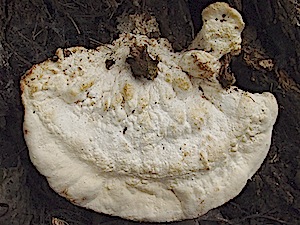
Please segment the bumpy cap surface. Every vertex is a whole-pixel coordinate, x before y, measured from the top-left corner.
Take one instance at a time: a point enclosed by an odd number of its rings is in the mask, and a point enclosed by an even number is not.
[[[144,35],[134,34],[123,34],[113,44],[102,46],[95,50],[78,47],[66,49],[58,49],[55,57],[32,67],[21,79],[22,99],[25,108],[24,127],[24,134],[32,162],[47,179],[51,187],[58,193],[77,205],[92,209],[96,211],[133,220],[159,222],[180,220],[197,217],[235,197],[242,189],[264,160],[270,146],[272,129],[277,115],[277,102],[271,93],[253,94],[241,90],[233,86],[224,90],[216,79],[220,65],[215,55],[199,50],[182,53],[174,53],[166,39],[150,39]],[[150,70],[155,76],[133,76],[133,70],[140,67],[142,72]],[[134,64],[140,57],[137,49],[141,49],[140,54],[146,59],[139,65]],[[130,61],[129,57],[137,57]]]
[[[241,33],[244,28],[244,23],[242,18],[238,11],[230,7],[227,3],[222,2],[218,2],[208,6],[208,7],[203,10],[202,14],[203,26],[201,30],[193,41],[189,47],[189,49],[199,49],[210,52],[214,56],[219,59],[224,55],[228,53],[235,55],[240,53],[241,47]]]

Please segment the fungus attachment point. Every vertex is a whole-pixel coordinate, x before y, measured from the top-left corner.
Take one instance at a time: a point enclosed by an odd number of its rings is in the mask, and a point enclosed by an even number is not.
[[[232,56],[230,54],[226,54],[220,59],[221,67],[219,73],[217,77],[218,80],[223,88],[227,88],[234,84],[236,80],[235,79],[234,75],[231,71],[229,66],[231,59]]]
[[[135,46],[130,47],[130,56],[126,58],[126,62],[130,65],[132,73],[135,78],[145,78],[148,80],[154,80],[157,76],[158,72],[157,65],[160,62],[157,60],[155,60],[150,57],[148,52],[147,51],[146,45],[142,46],[133,45]]]
[[[241,47],[241,33],[244,28],[244,23],[242,18],[238,11],[230,7],[227,3],[222,2],[218,2],[208,6],[208,7],[203,10],[202,15],[203,25],[201,30],[193,41],[189,47],[189,49],[199,49],[210,52],[214,56],[219,59],[224,55],[228,53],[235,55],[240,53]]]
[[[57,50],[55,57],[32,67],[21,79],[22,101],[25,109],[24,122],[24,135],[29,151],[31,161],[47,179],[51,187],[74,204],[99,212],[137,221],[164,222],[195,218],[223,204],[238,195],[247,182],[259,168],[267,154],[270,146],[272,130],[279,110],[274,96],[269,93],[255,94],[243,91],[231,85],[233,78],[228,69],[229,59],[240,47],[240,34],[243,23],[239,14],[224,3],[217,3],[208,7],[203,14],[207,22],[200,34],[205,40],[199,48],[182,52],[174,52],[166,38],[151,39],[142,33],[157,31],[154,19],[145,21],[138,17],[138,29],[133,29],[134,33],[125,32],[111,44],[101,46],[94,50],[77,47]],[[212,43],[209,38],[217,36],[219,44]],[[215,29],[208,29],[212,23],[216,25]],[[216,23],[215,16],[220,19]],[[144,79],[150,82],[140,82]]]

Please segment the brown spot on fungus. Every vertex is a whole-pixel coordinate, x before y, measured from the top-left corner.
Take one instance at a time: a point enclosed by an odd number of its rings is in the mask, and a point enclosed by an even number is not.
[[[158,72],[157,65],[160,62],[157,60],[155,60],[150,57],[148,52],[146,46],[139,46],[135,45],[132,47],[130,47],[130,53],[129,57],[126,58],[126,62],[130,65],[132,73],[135,78],[145,78],[148,80],[154,80],[157,76]]]
[[[69,57],[72,53],[70,50],[66,49],[65,48],[63,52],[64,56],[65,57]]]
[[[218,76],[217,77],[218,80],[223,88],[228,88],[235,82],[235,78],[233,73],[231,71],[229,66],[231,59],[232,56],[230,54],[226,54],[220,59],[221,65],[220,71]]]
[[[111,59],[107,59],[105,62],[106,68],[108,71],[111,67],[112,66],[115,64],[115,61]]]

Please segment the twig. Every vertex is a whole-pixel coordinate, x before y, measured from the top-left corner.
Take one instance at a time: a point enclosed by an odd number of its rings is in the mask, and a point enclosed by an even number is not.
[[[282,224],[286,224],[291,225],[292,223],[287,222],[283,220],[276,218],[275,217],[261,214],[251,214],[253,215],[246,216],[239,220],[238,220],[237,224],[241,224],[241,222],[246,220],[249,219],[261,218],[271,220]]]
[[[43,32],[43,29],[39,30],[41,31],[36,32],[37,30],[37,23],[35,23],[35,26],[33,31],[32,32],[32,40],[35,41],[37,36]]]
[[[66,7],[72,9],[76,9],[77,8],[74,4],[70,3],[64,3],[66,4],[59,2],[57,3],[61,5],[64,7]]]
[[[78,2],[80,1],[73,0],[74,2],[75,3],[84,8],[87,9],[88,7],[82,3]]]
[[[109,17],[109,20],[112,19],[112,18],[116,12],[119,6],[123,4],[124,0],[123,0],[119,3],[118,4],[115,0],[114,3],[113,9],[114,7],[114,9]],[[111,4],[110,5],[109,3],[110,7],[112,7]]]
[[[215,222],[220,222],[225,223],[231,225],[235,225],[235,223],[229,220],[222,218],[216,218],[214,219],[199,219],[199,221]]]
[[[11,46],[10,44],[6,43],[4,44],[11,50],[11,54],[12,52],[17,58],[28,66],[31,67],[32,65],[32,63],[31,63],[23,57],[16,52]]]
[[[39,51],[40,49],[40,52],[44,52],[44,49],[39,45],[35,42],[29,38],[24,35],[23,33],[18,30],[14,31],[18,33],[18,34],[21,38],[29,43],[33,44]]]
[[[77,32],[80,36],[81,32],[82,31],[80,31],[78,26],[74,20],[69,14],[68,12],[66,15],[69,19],[70,19],[74,26],[77,31]]]
[[[3,159],[1,163],[2,164],[8,160],[8,159],[15,158],[21,154],[21,151],[22,153],[25,149],[26,151],[27,146],[24,147],[18,151],[11,155]]]
[[[52,225],[68,225],[70,224],[65,221],[54,217],[53,217],[51,221],[52,223]]]
[[[102,46],[104,44],[99,41],[95,39],[91,38],[89,38],[90,41],[98,45]]]

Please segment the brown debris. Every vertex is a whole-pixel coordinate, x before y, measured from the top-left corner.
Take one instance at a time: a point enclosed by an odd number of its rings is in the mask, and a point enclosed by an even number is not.
[[[217,78],[223,88],[227,88],[231,86],[231,85],[235,83],[235,79],[234,75],[231,71],[229,66],[231,61],[232,56],[230,54],[226,54],[220,59],[221,65],[220,71],[218,76]]]
[[[157,65],[160,62],[157,60],[155,60],[150,57],[147,51],[147,50],[146,46],[136,46],[132,48],[130,48],[130,55],[126,60],[126,61],[130,66],[134,77],[137,78],[145,78],[148,80],[154,80],[157,76],[158,72]]]

